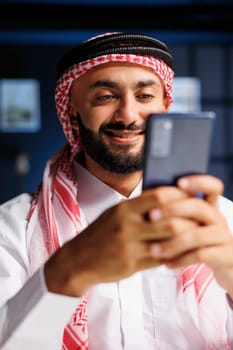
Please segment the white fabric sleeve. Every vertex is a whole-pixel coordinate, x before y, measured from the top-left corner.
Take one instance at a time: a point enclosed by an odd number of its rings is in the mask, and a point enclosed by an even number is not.
[[[0,349],[5,350],[14,350],[18,349],[31,350],[39,350],[43,349],[56,350],[61,349],[63,331],[73,312],[76,308],[81,300],[81,298],[68,297],[48,292],[45,285],[44,278],[43,268],[40,268],[16,295],[9,300],[0,310]]]
[[[228,338],[229,342],[232,347],[233,347],[233,331],[232,333],[233,325],[233,301],[231,297],[228,293],[226,293],[227,305],[228,306],[227,311],[227,325],[226,323]]]

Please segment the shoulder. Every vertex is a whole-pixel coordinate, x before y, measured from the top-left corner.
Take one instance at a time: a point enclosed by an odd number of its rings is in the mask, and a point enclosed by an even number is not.
[[[9,231],[12,231],[17,232],[21,228],[26,226],[26,222],[29,210],[30,210],[32,198],[32,195],[31,195],[27,193],[23,193],[16,197],[15,197],[0,205],[0,235],[5,235],[9,234]]]
[[[23,193],[7,201],[0,205],[0,215],[4,215],[4,213],[11,213],[11,214],[19,212],[20,213],[29,210],[29,207],[30,209],[32,199],[32,195],[28,193]]]

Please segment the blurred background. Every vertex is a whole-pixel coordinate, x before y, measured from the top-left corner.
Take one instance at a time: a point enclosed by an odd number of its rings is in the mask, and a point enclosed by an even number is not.
[[[174,111],[214,111],[217,116],[214,131],[209,168],[210,173],[219,177],[225,182],[225,195],[233,200],[233,0],[224,1],[152,0],[76,0],[51,0],[44,1],[0,0],[0,203],[1,203],[24,191],[33,192],[40,183],[46,160],[66,142],[65,138],[55,110],[54,93],[56,82],[56,64],[59,58],[66,50],[91,36],[100,34],[104,31],[128,31],[149,34],[166,42],[175,59]]]

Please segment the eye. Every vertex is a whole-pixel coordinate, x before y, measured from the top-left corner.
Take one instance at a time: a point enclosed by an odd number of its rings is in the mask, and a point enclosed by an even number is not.
[[[108,94],[105,95],[97,96],[97,100],[104,101],[111,100],[115,97],[111,94],[106,95]]]
[[[141,95],[137,95],[137,99],[146,101],[149,100],[149,101],[153,99],[154,97],[154,95],[150,94],[139,94]]]
[[[118,97],[114,94],[110,93],[104,93],[106,94],[97,95],[95,98],[96,104],[105,104],[114,102],[117,98]]]

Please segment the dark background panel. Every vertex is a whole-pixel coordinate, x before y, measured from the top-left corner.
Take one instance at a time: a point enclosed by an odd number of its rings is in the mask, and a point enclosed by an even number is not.
[[[125,30],[149,34],[165,41],[168,45],[175,59],[175,76],[189,76],[198,77],[201,81],[203,110],[213,110],[218,114],[214,132],[210,163],[210,172],[222,178],[225,184],[225,194],[233,200],[233,82],[233,1],[99,1],[0,1],[0,79],[7,78],[30,78],[37,79],[40,83],[41,129],[36,133],[8,133],[0,132],[0,203],[24,191],[33,192],[40,182],[46,160],[63,145],[65,141],[62,129],[56,115],[54,99],[54,92],[56,84],[56,63],[58,59],[69,47],[103,31],[118,31]],[[24,177],[16,174],[16,161],[22,152],[28,156],[29,166],[29,171]]]

